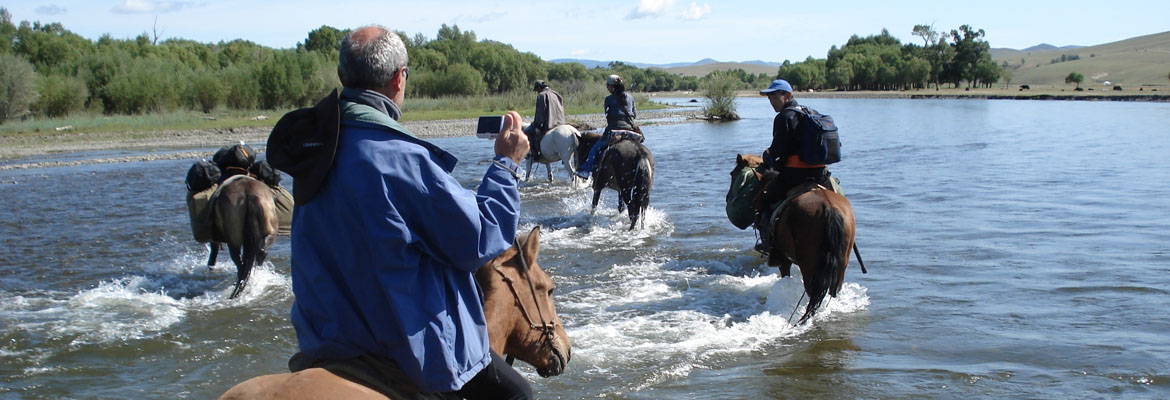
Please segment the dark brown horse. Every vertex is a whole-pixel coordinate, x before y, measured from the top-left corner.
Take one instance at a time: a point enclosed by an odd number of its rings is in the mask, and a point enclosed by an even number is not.
[[[231,177],[223,183],[214,201],[213,224],[214,237],[218,240],[210,242],[211,250],[208,265],[214,267],[221,243],[227,244],[230,256],[237,268],[237,280],[234,289],[229,298],[235,298],[241,293],[254,266],[262,264],[267,256],[267,250],[274,242],[279,229],[273,191],[267,185],[260,181],[245,175]]]
[[[515,244],[505,252],[477,270],[475,277],[484,291],[484,308],[491,349],[498,353],[530,363],[542,377],[558,375],[564,371],[571,356],[570,343],[552,300],[555,285],[551,279],[536,263],[539,247],[539,226],[523,238],[518,237]],[[236,385],[219,399],[387,399],[381,393],[340,377],[322,368],[311,368],[299,372],[260,376]]]
[[[789,277],[791,264],[795,263],[800,269],[806,293],[810,300],[799,323],[803,323],[815,314],[826,294],[835,297],[842,286],[845,272],[854,243],[855,227],[854,215],[849,200],[826,187],[796,187],[788,193],[789,199],[771,223],[771,247],[774,254],[768,261],[769,266],[778,266],[782,277]],[[732,174],[734,178],[743,167],[758,167],[762,161],[761,157],[748,154],[739,154]]]
[[[608,188],[618,191],[618,213],[623,212],[628,207],[631,224],[629,229],[633,230],[638,221],[643,218],[649,203],[649,197],[653,185],[654,159],[649,149],[638,141],[632,140],[620,140],[609,147],[597,162],[597,171],[593,176],[593,186],[594,192],[591,209],[591,213],[596,209],[603,189]],[[578,159],[584,159],[596,141],[601,139],[601,135],[596,133],[582,135],[578,149]]]

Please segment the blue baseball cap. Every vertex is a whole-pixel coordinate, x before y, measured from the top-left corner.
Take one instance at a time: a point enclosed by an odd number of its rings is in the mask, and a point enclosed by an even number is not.
[[[777,79],[771,82],[768,88],[760,91],[760,94],[765,95],[778,91],[791,92],[793,91],[792,86],[785,80],[781,79]]]

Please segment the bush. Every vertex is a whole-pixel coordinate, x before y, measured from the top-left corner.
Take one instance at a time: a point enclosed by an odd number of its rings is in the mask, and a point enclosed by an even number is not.
[[[703,93],[707,101],[702,110],[705,116],[710,120],[738,120],[739,116],[736,112],[736,86],[740,83],[728,75],[708,80],[703,86]]]
[[[429,97],[458,96],[472,96],[487,93],[488,89],[482,74],[470,65],[463,63],[450,65],[446,70],[436,72],[430,71],[419,71],[410,78],[414,81],[407,83],[408,89],[417,95]]]
[[[186,81],[186,74],[174,65],[163,61],[139,58],[123,64],[102,90],[106,100],[105,113],[139,114],[149,111],[163,111],[176,108],[179,102],[179,96]]]
[[[84,109],[89,93],[86,87],[86,83],[80,78],[67,76],[45,76],[38,79],[38,91],[40,95],[35,107],[37,112],[48,117],[61,117]]]
[[[219,77],[212,72],[204,70],[196,73],[189,87],[188,96],[197,107],[205,113],[209,113],[217,107],[222,99],[226,90]]]
[[[260,85],[254,77],[253,69],[247,67],[233,66],[220,71],[219,77],[223,81],[225,90],[225,102],[230,108],[242,110],[249,110],[256,109],[259,103],[259,97]]]
[[[30,105],[36,101],[38,93],[35,86],[36,75],[32,64],[18,56],[10,54],[0,54],[0,123],[9,119],[21,117],[26,113]]]

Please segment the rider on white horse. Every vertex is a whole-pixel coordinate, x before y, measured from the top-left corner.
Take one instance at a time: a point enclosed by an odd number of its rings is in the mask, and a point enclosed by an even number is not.
[[[536,100],[534,121],[524,130],[530,141],[530,157],[537,160],[541,158],[540,142],[544,135],[550,130],[565,123],[565,114],[561,95],[549,88],[547,83],[541,79],[534,82],[534,89],[538,94]]]

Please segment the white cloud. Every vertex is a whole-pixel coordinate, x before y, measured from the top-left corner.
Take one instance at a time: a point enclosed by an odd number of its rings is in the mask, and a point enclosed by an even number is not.
[[[694,2],[692,2],[689,7],[684,10],[682,14],[682,17],[687,20],[697,20],[710,13],[711,9],[710,5],[706,3],[701,6]]]
[[[456,16],[453,20],[453,22],[468,22],[472,23],[495,22],[500,20],[509,15],[508,12],[501,11],[475,16],[462,15]]]
[[[587,49],[579,49],[570,51],[570,55],[574,57],[576,57],[586,55],[590,53],[590,49],[586,48]]]
[[[35,11],[39,14],[52,16],[65,14],[67,10],[65,8],[52,4],[48,5],[42,6],[36,8]]]
[[[190,2],[161,1],[147,0],[124,0],[121,4],[113,8],[112,12],[123,14],[153,14],[179,11],[192,5]]]
[[[625,19],[638,19],[648,17],[654,17],[663,15],[677,0],[640,0],[639,4]]]

